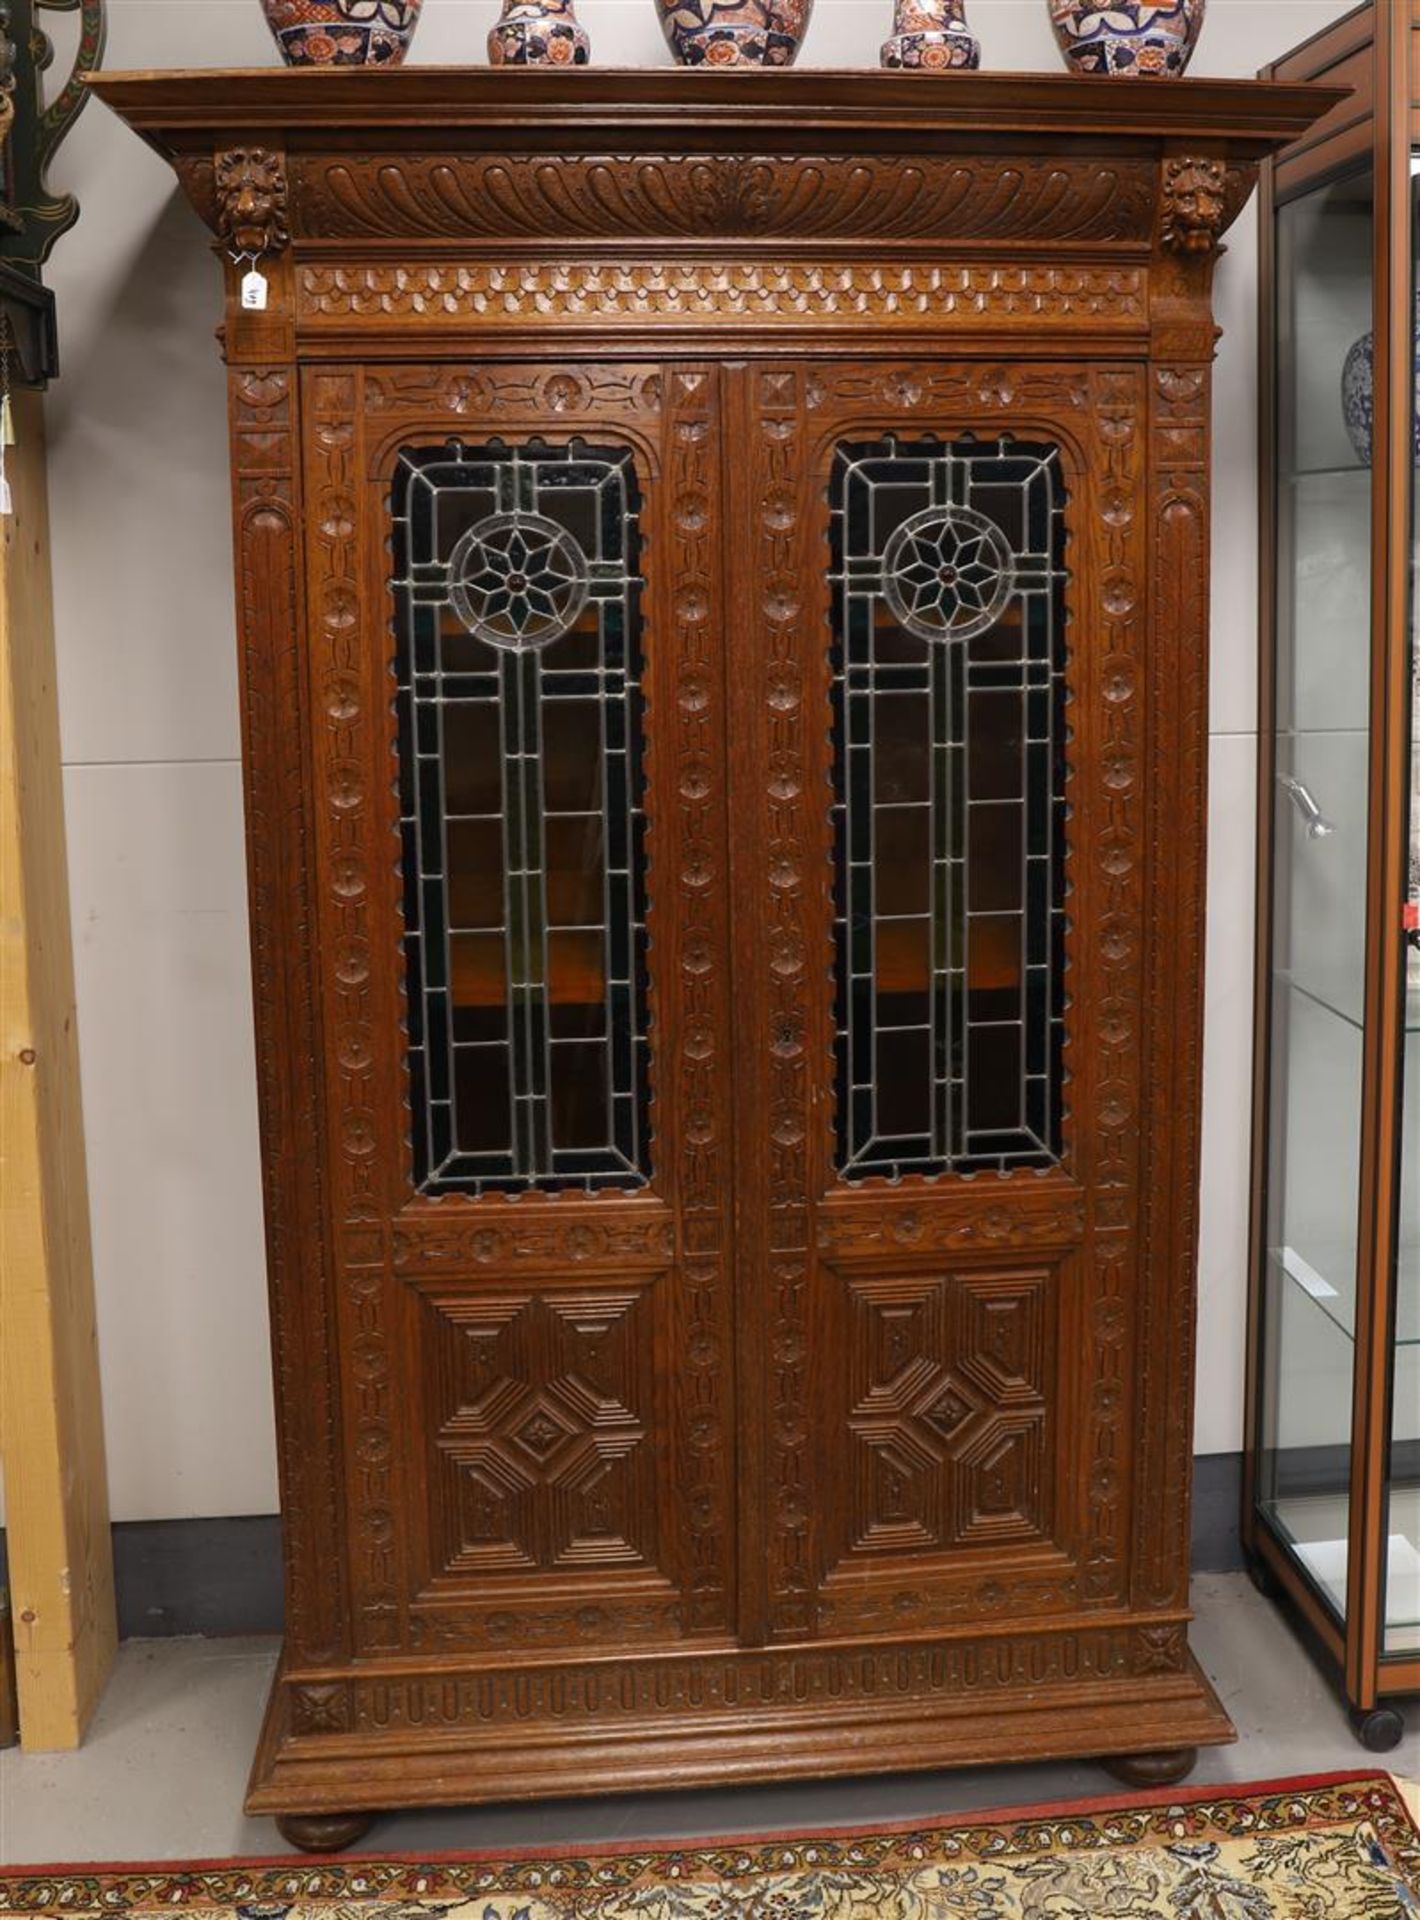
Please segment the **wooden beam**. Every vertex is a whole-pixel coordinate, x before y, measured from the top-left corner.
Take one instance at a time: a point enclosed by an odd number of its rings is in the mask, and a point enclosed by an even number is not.
[[[101,1692],[116,1646],[116,1626],[81,1106],[54,654],[42,396],[15,394],[16,443],[6,456],[14,511],[0,522],[0,1098],[0,1460],[4,1461],[10,1591],[14,1622],[21,1739],[28,1749],[77,1746]]]

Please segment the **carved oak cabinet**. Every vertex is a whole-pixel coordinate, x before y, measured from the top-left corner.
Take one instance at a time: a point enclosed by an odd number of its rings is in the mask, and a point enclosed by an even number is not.
[[[1220,240],[1266,150],[1298,136],[1334,94],[1253,83],[1096,83],[1064,77],[409,71],[104,75],[98,91],[171,161],[224,257],[254,964],[289,1627],[248,1802],[305,1845],[340,1843],[380,1806],[1069,1755],[1136,1756],[1133,1777],[1168,1780],[1232,1730],[1187,1648],[1207,668],[1210,285]]]

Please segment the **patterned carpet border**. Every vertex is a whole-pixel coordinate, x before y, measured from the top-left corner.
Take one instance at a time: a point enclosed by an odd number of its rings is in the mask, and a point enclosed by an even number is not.
[[[1214,1844],[1289,1843],[1349,1826],[1403,1885],[1390,1914],[1420,1918],[1420,1835],[1393,1780],[1383,1773],[1329,1775],[1159,1792],[974,1814],[965,1819],[739,1836],[662,1845],[632,1842],[590,1849],[533,1849],[419,1856],[374,1855],[100,1865],[0,1867],[0,1915],[50,1917],[229,1907],[248,1920],[265,1920],[261,1909],[377,1901],[460,1904],[488,1895],[559,1905],[637,1896],[640,1890],[710,1881],[728,1885],[800,1873],[840,1875],[913,1874],[936,1860],[958,1868],[1009,1867],[1019,1873],[1033,1861],[1149,1847],[1202,1855]]]

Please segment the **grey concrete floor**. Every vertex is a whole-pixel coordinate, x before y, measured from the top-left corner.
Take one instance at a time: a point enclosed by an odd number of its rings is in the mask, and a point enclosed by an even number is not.
[[[277,1650],[269,1640],[128,1641],[87,1743],[78,1753],[60,1755],[0,1754],[0,1863],[142,1861],[285,1853],[272,1822],[242,1816],[242,1791]],[[693,1792],[644,1794],[389,1816],[375,1824],[364,1848],[403,1852],[602,1843],[949,1816],[977,1809],[1092,1797],[1113,1789],[1095,1765],[1065,1763]],[[1243,1575],[1203,1576],[1195,1584],[1194,1647],[1238,1728],[1239,1744],[1205,1753],[1193,1780],[1201,1784],[1382,1765],[1400,1775],[1420,1776],[1420,1702],[1410,1702],[1406,1740],[1380,1762],[1357,1744],[1338,1698],[1279,1613],[1255,1593]]]

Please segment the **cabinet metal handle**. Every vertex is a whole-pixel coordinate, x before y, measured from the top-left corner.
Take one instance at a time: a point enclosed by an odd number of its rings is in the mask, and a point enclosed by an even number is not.
[[[1304,783],[1290,774],[1278,774],[1279,783],[1289,796],[1306,823],[1308,838],[1323,839],[1336,833],[1336,825],[1325,817],[1317,801]]]

